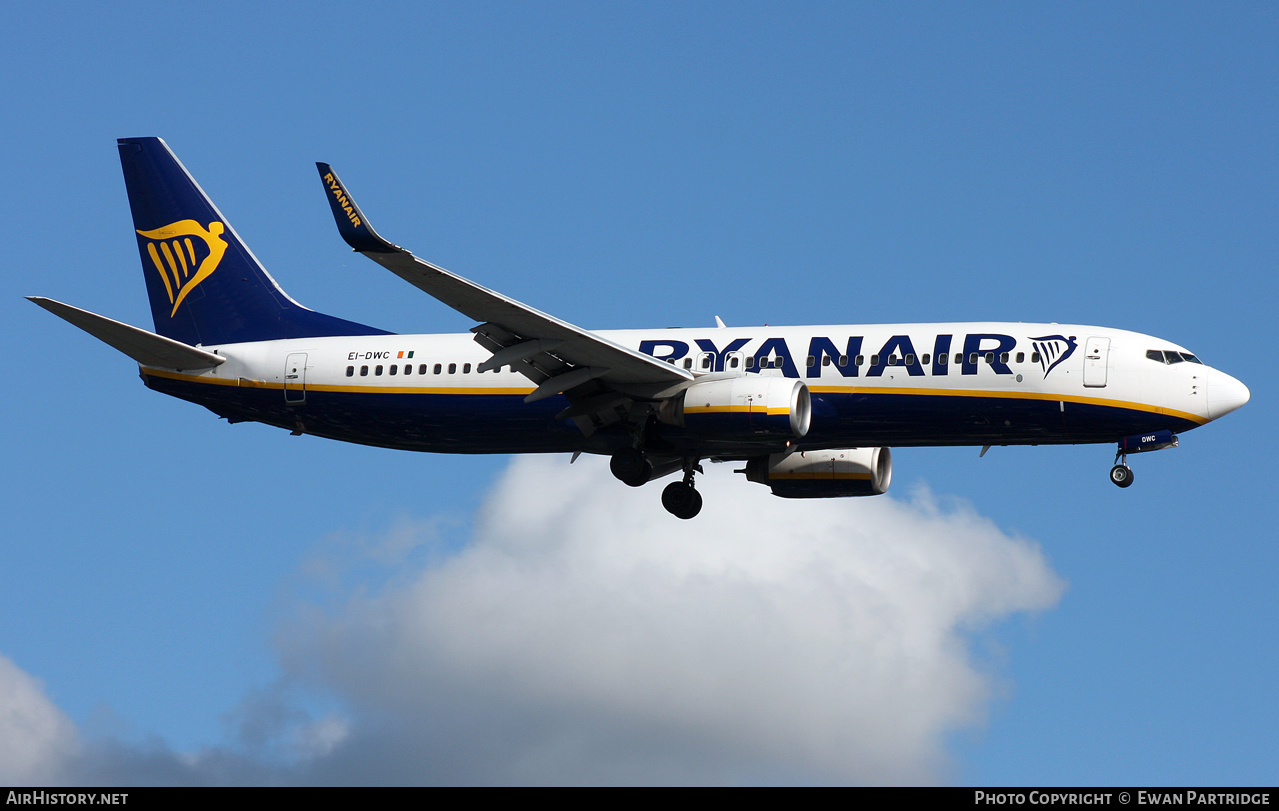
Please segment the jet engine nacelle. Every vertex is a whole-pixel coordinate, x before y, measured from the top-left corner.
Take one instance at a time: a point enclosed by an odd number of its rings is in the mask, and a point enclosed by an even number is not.
[[[734,377],[702,381],[689,386],[671,403],[674,407],[665,421],[682,426],[692,436],[720,439],[746,439],[763,436],[800,438],[808,432],[811,421],[811,398],[808,388],[802,381],[771,375],[748,374]]]
[[[744,472],[749,480],[770,486],[773,494],[785,498],[821,498],[878,495],[887,491],[891,483],[892,466],[890,449],[878,447],[783,453],[749,459]]]

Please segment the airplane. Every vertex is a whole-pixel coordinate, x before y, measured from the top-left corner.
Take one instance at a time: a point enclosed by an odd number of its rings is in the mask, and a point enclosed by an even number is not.
[[[580,328],[420,259],[378,235],[329,164],[316,164],[341,237],[356,251],[478,323],[468,334],[397,334],[306,309],[281,289],[162,139],[148,137],[117,140],[155,329],[155,333],[44,297],[30,300],[136,360],[146,387],[202,406],[231,422],[256,421],[306,435],[395,449],[447,453],[560,453],[608,455],[612,474],[630,487],[682,473],[661,491],[663,508],[683,520],[695,517],[703,505],[694,481],[703,461],[742,462],[738,472],[784,499],[879,495],[890,489],[894,447],[1007,445],[1114,443],[1117,451],[1109,479],[1122,488],[1134,482],[1127,455],[1178,446],[1179,434],[1226,415],[1249,402],[1247,386],[1170,341],[1125,330],[1082,325],[997,322],[743,327],[686,328],[592,331]]]

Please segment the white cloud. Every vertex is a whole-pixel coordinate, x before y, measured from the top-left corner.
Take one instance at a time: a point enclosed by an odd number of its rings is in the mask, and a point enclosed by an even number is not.
[[[1007,535],[964,505],[942,510],[924,490],[910,499],[780,500],[720,468],[699,480],[707,506],[693,522],[672,518],[657,505],[658,485],[636,491],[618,485],[596,459],[568,467],[561,458],[525,457],[515,461],[482,508],[471,545],[430,565],[412,582],[358,594],[338,610],[290,626],[283,642],[286,669],[342,696],[351,706],[354,725],[326,758],[312,762],[316,779],[445,782],[735,782],[792,780],[885,783],[937,781],[946,777],[945,735],[981,721],[992,686],[968,654],[967,631],[1017,612],[1051,607],[1063,590],[1034,543]]]
[[[66,762],[77,751],[77,737],[74,725],[48,698],[40,681],[19,668],[7,658],[0,656],[0,784],[21,785],[41,784],[55,779]]]
[[[1064,588],[1032,541],[1007,535],[962,503],[943,507],[923,488],[908,498],[785,501],[717,466],[698,481],[707,505],[697,520],[679,521],[660,509],[658,484],[634,491],[613,480],[602,460],[526,457],[515,460],[489,495],[467,545],[455,550],[442,540],[437,520],[399,521],[382,538],[338,539],[305,573],[336,596],[320,604],[304,604],[278,632],[283,677],[225,713],[232,743],[184,754],[154,737],[139,743],[100,738],[77,746],[76,731],[32,677],[0,658],[0,770],[3,781],[105,784],[412,783],[929,783],[948,779],[947,734],[982,723],[994,680],[969,655],[970,636],[992,621],[1052,606]],[[299,691],[315,690],[342,709],[314,716],[298,704]]]

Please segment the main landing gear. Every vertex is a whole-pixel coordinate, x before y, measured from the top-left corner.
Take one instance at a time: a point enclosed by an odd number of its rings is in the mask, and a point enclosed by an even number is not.
[[[653,465],[642,451],[634,447],[621,449],[613,454],[610,461],[610,470],[617,479],[632,487],[638,487],[648,482],[652,476],[654,471]]]
[[[669,483],[664,489],[662,495],[662,504],[667,511],[681,519],[690,519],[696,516],[701,510],[703,501],[694,484],[694,472],[702,472],[702,467],[693,460],[689,460],[685,465],[685,473],[682,481]]]
[[[656,476],[663,476],[680,467],[679,459],[659,460],[662,468],[655,470],[653,462],[640,448],[630,447],[615,452],[610,459],[610,469],[614,476],[629,486],[639,487]],[[694,456],[683,460],[684,475],[682,481],[670,483],[663,490],[661,499],[664,509],[682,519],[691,519],[699,513],[702,507],[702,498],[695,488],[694,474],[703,470]]]

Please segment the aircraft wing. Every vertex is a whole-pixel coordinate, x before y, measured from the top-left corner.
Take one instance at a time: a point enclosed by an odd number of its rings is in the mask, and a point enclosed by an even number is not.
[[[594,414],[617,407],[625,397],[608,396],[610,392],[629,397],[663,397],[693,380],[692,373],[623,346],[477,284],[419,258],[377,234],[328,163],[316,163],[341,235],[354,251],[362,253],[420,289],[482,324],[472,329],[476,341],[494,353],[479,371],[510,365],[539,386],[525,400],[532,401],[564,392],[574,405],[563,413],[564,417]]]

